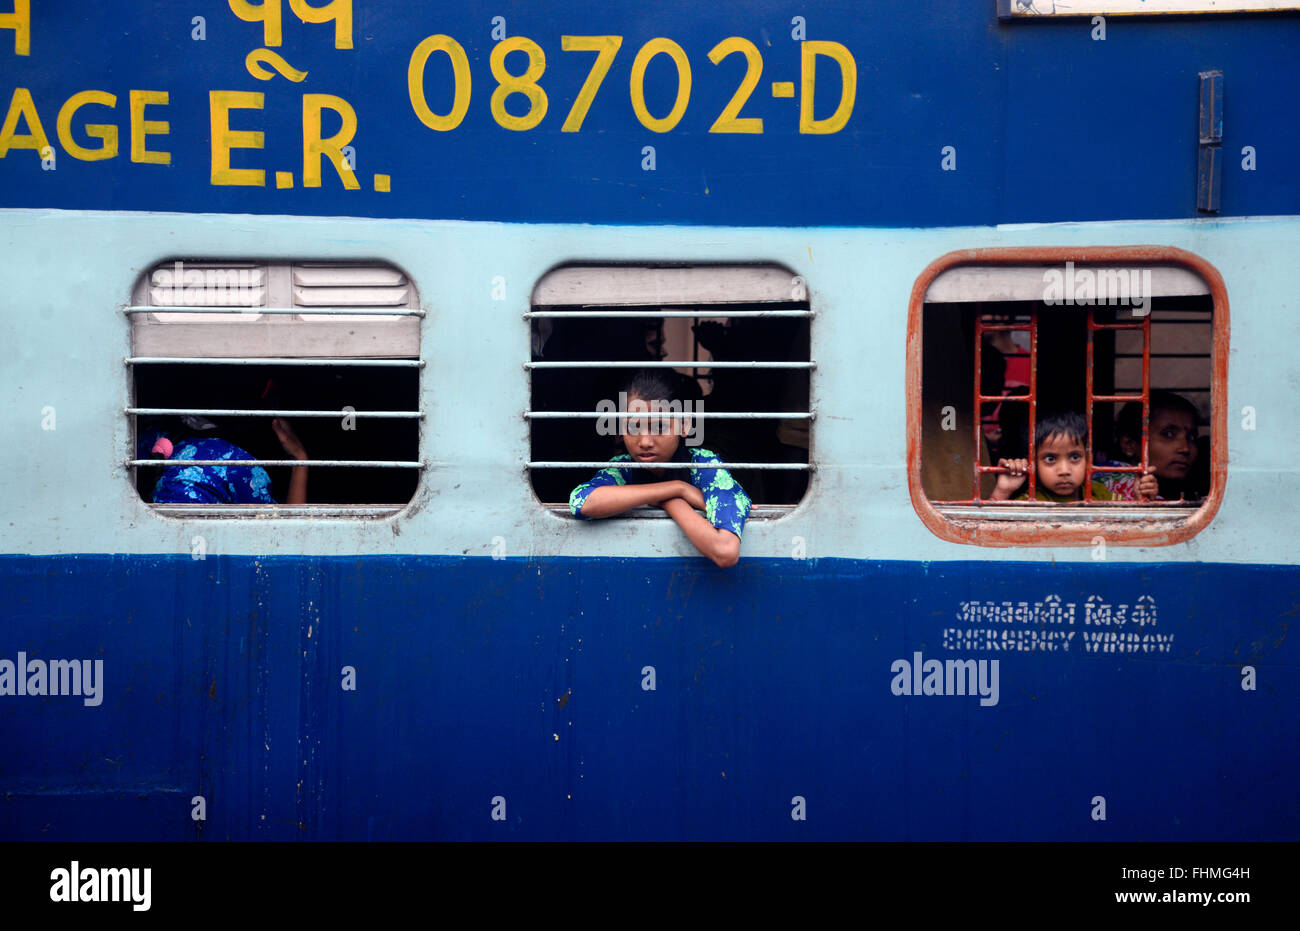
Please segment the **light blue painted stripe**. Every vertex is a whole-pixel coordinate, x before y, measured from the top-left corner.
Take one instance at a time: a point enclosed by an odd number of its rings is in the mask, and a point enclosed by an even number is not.
[[[524,477],[529,427],[520,415],[528,404],[529,295],[540,276],[566,262],[775,262],[805,278],[817,317],[812,325],[817,419],[813,484],[802,506],[780,519],[754,521],[746,530],[742,556],[788,557],[800,536],[809,556],[914,560],[988,559],[1091,561],[1089,548],[981,548],[939,541],[920,523],[906,493],[904,400],[907,305],[915,279],[932,260],[958,248],[1168,244],[1198,254],[1219,269],[1227,284],[1232,312],[1229,400],[1229,476],[1222,508],[1209,528],[1186,543],[1168,547],[1107,546],[1108,561],[1210,561],[1296,565],[1300,444],[1291,401],[1300,382],[1300,318],[1294,281],[1282,272],[1300,250],[1298,218],[1104,223],[918,230],[823,228],[813,229],[647,228],[315,218],[0,210],[6,260],[0,268],[0,343],[7,347],[0,388],[11,403],[0,436],[0,468],[11,480],[0,522],[5,553],[185,553],[200,532],[213,550],[229,554],[490,554],[498,536],[511,556],[693,556],[677,527],[661,521],[576,522],[540,507]],[[420,457],[431,464],[411,506],[391,520],[243,521],[165,518],[148,510],[125,481],[128,321],[123,313],[136,277],[155,262],[192,255],[219,258],[385,259],[415,280],[425,311],[421,408],[428,413]],[[1257,430],[1240,429],[1245,406],[1255,408]],[[57,430],[40,429],[46,407],[57,412]],[[505,281],[506,299],[493,300],[493,281]]]

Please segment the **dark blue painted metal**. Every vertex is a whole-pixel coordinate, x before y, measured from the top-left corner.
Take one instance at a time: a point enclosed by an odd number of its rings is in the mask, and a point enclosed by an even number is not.
[[[516,10],[480,0],[449,5],[406,0],[355,5],[355,50],[334,49],[332,24],[304,25],[285,8],[281,56],[309,75],[302,84],[251,78],[243,58],[262,44],[261,26],[236,19],[222,0],[197,0],[182,11],[162,0],[122,4],[33,4],[31,56],[15,57],[8,32],[0,32],[1,105],[16,87],[28,87],[59,155],[57,171],[44,171],[35,151],[13,151],[0,161],[0,202],[3,206],[641,224],[948,226],[1010,222],[1188,217],[1194,168],[1187,158],[1196,133],[1185,106],[1188,82],[1209,60],[1234,76],[1234,139],[1271,153],[1300,152],[1300,78],[1293,64],[1300,23],[1296,15],[1127,19],[1112,26],[1106,41],[1093,41],[1087,21],[999,23],[992,4],[936,0],[920,16],[883,2],[835,0],[806,11],[808,38],[844,43],[858,62],[858,103],[846,129],[830,137],[798,134],[798,99],[773,97],[770,81],[799,81],[799,43],[792,39],[792,6],[773,0],[734,5],[669,0],[649,5],[592,4],[571,0]],[[505,14],[507,35],[532,37],[545,50],[549,112],[536,130],[504,130],[490,117],[492,16]],[[406,68],[417,42],[439,32],[457,38],[469,56],[473,87],[468,116],[451,132],[434,132],[417,121],[406,93]],[[687,113],[678,128],[660,135],[641,127],[628,100],[631,61],[644,42],[663,35],[683,45],[694,79]],[[321,189],[301,187],[303,93],[336,94],[353,104],[360,124],[354,145],[362,191],[345,191],[327,166]],[[265,150],[236,150],[233,165],[267,169],[266,188],[210,185],[209,90],[265,92],[265,110],[235,111],[232,127],[266,132]],[[54,133],[58,110],[72,94],[89,87],[117,94],[117,108],[87,107],[77,115],[75,136],[83,122],[113,122],[120,126],[122,153],[103,162],[78,162],[63,151]],[[726,135],[707,132],[744,77],[740,55],[713,66],[705,56],[716,43],[733,34],[751,39],[764,56],[761,84],[741,112],[764,119],[763,135]],[[1300,177],[1291,158],[1263,158],[1253,184],[1233,189],[1222,211],[1232,215],[1300,215]],[[621,34],[624,43],[579,133],[559,129],[594,55],[560,50],[564,34]],[[168,120],[170,134],[150,137],[150,147],[172,153],[169,167],[129,162],[128,93],[132,89],[167,90],[169,106],[150,108],[147,118]],[[675,71],[660,57],[646,73],[647,101],[652,113],[666,114],[676,90]],[[426,94],[439,113],[451,107],[451,69],[440,52],[426,70]],[[829,113],[838,97],[837,68],[818,68],[818,116]],[[958,171],[940,170],[944,146],[958,149]],[[191,39],[193,15],[206,16],[206,41]],[[372,174],[390,174],[392,194],[373,191]],[[275,170],[294,172],[293,189],[275,189]],[[655,145],[657,171],[641,170],[645,145]]]
[[[1288,635],[1300,608],[1300,579],[1292,566],[747,561],[727,573],[687,560],[509,560],[401,557],[350,558],[0,557],[5,657],[99,657],[105,661],[105,702],[90,709],[74,698],[0,697],[0,838],[58,839],[195,838],[190,797],[208,799],[202,839],[456,839],[755,838],[1233,840],[1300,838],[1300,805],[1293,787],[1300,751],[1287,725],[1300,699],[1298,641]],[[1119,604],[1154,595],[1160,632],[1176,637],[1169,654],[944,652],[942,638],[963,601],[1038,601],[1052,593],[1081,604],[1091,594]],[[976,698],[892,695],[890,664],[919,650],[926,658],[979,657],[1000,659],[1000,702],[983,708]],[[1258,690],[1242,691],[1241,666],[1256,667]],[[808,821],[791,821],[791,798],[807,799]],[[357,691],[340,688],[344,665],[356,667]],[[1089,817],[1096,794],[1107,799],[1107,821]],[[656,667],[657,690],[641,690],[644,666]],[[496,795],[506,798],[506,822],[489,817]]]

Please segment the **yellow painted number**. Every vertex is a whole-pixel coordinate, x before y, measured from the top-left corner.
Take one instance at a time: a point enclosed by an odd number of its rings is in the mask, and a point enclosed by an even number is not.
[[[681,46],[668,38],[656,38],[649,41],[641,48],[633,62],[630,81],[630,90],[633,109],[642,125],[653,132],[662,133],[672,130],[681,119],[688,105],[691,87],[691,72],[688,59]],[[666,117],[656,118],[651,115],[646,106],[644,88],[645,73],[650,62],[657,54],[668,54],[678,69],[678,91],[674,105]]]
[[[562,126],[562,132],[578,132],[603,81],[610,69],[622,42],[622,36],[567,36],[561,36],[562,50],[567,51],[596,51],[597,56],[587,77],[575,100],[571,109]]]
[[[541,47],[528,38],[517,36],[503,40],[495,45],[490,56],[490,65],[492,73],[499,85],[493,93],[491,100],[491,112],[497,123],[505,129],[523,131],[536,127],[545,116],[548,105],[547,95],[536,82],[545,71],[545,56]],[[506,55],[515,50],[523,50],[528,55],[528,67],[522,75],[514,75],[505,69]],[[529,110],[521,116],[512,116],[505,108],[505,99],[514,94],[522,94],[529,100]]]
[[[438,34],[426,38],[414,49],[409,63],[407,77],[409,98],[416,115],[424,125],[437,131],[449,131],[458,127],[468,111],[471,94],[471,75],[467,56],[462,46],[454,39],[446,35]],[[454,90],[452,107],[447,114],[435,114],[429,106],[424,91],[424,72],[428,60],[434,51],[444,52],[450,60],[453,72]]]
[[[715,66],[731,54],[739,52],[744,55],[747,63],[747,71],[738,89],[710,129],[710,133],[737,133],[760,134],[764,131],[762,119],[755,117],[741,118],[739,113],[759,83],[763,68],[762,57],[757,47],[747,39],[733,36],[723,40],[708,53],[709,59]]]

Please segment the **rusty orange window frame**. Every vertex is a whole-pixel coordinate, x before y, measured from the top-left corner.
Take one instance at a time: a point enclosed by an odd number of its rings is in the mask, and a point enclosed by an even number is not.
[[[1016,247],[958,250],[940,257],[925,268],[915,282],[910,297],[906,341],[906,429],[908,490],[915,512],[930,531],[945,541],[986,546],[1090,546],[1097,535],[1104,536],[1108,544],[1158,546],[1185,542],[1211,523],[1222,501],[1227,477],[1227,365],[1229,353],[1229,306],[1226,286],[1219,271],[1202,257],[1172,246],[1139,245],[1116,247]],[[1210,491],[1199,508],[1176,517],[1157,516],[1140,521],[1099,518],[1066,524],[1052,523],[1050,511],[1026,520],[992,520],[980,517],[946,518],[926,496],[921,484],[922,372],[922,322],[926,293],[933,280],[946,270],[962,266],[1009,266],[1059,264],[1066,262],[1103,264],[1126,263],[1180,265],[1199,275],[1208,287],[1212,301]]]

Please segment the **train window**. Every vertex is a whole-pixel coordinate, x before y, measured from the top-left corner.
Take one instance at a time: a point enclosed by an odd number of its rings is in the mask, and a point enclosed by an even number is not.
[[[1097,545],[1101,543],[1164,544],[1187,539],[1210,521],[1219,504],[1226,475],[1226,378],[1228,315],[1226,290],[1216,270],[1198,257],[1171,247],[1069,249],[1014,249],[953,253],[931,264],[914,286],[909,323],[909,487],[914,505],[927,526],[946,540],[983,544]]]
[[[127,312],[131,320],[130,417],[134,452],[125,460],[139,495],[158,511],[174,516],[389,516],[413,499],[420,475],[420,303],[413,283],[398,269],[383,263],[337,262],[284,263],[176,260],[150,268],[136,283]],[[249,467],[229,468],[230,459],[251,460]]]
[[[532,360],[529,364],[532,405],[525,415],[531,424],[531,484],[539,500],[558,513],[568,514],[570,492],[624,449],[614,411],[627,410],[619,402],[620,385],[634,369],[670,369],[682,375],[683,411],[671,413],[687,424],[685,444],[713,451],[752,498],[751,519],[779,516],[803,499],[812,467],[810,321],[813,313],[804,281],[786,269],[773,266],[696,266],[569,266],[551,271],[535,285],[531,308]],[[640,509],[630,516],[667,516],[659,509]]]

